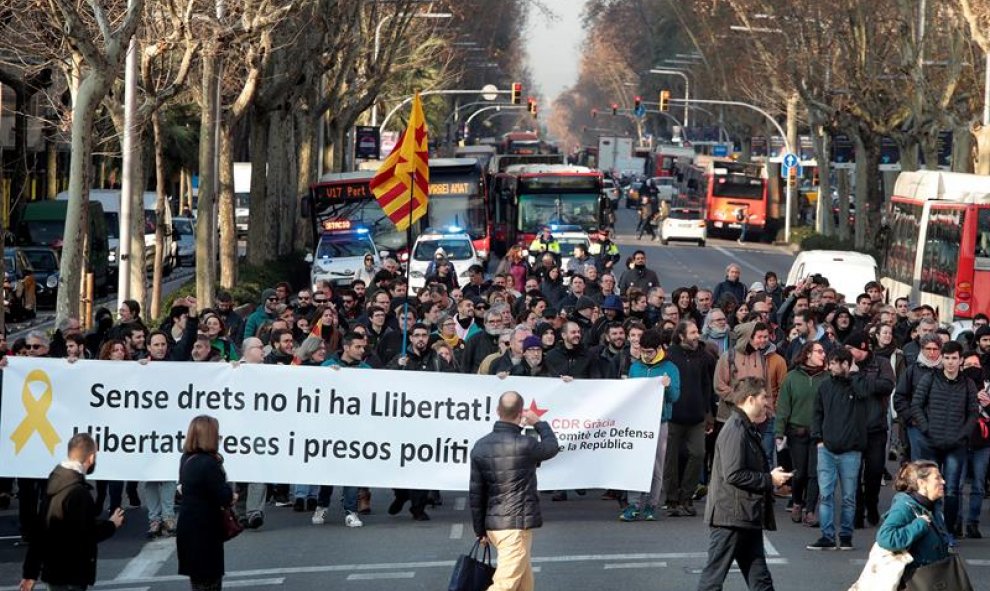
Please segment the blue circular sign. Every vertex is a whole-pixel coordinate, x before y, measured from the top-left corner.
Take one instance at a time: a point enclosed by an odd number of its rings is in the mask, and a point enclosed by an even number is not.
[[[783,163],[784,167],[789,168],[794,168],[798,166],[798,159],[796,155],[792,153],[787,153],[783,158]]]

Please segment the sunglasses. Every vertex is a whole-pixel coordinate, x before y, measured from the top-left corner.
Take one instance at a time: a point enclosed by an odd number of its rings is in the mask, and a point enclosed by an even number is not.
[[[24,348],[28,350],[39,350],[44,348],[44,345],[38,344],[26,344]]]

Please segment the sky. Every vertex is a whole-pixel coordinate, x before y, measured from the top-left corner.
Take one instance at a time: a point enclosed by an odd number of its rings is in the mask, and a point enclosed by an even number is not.
[[[557,20],[550,23],[538,10],[532,10],[526,36],[529,59],[529,66],[544,101],[549,105],[563,89],[574,84],[577,80],[580,57],[580,45],[584,37],[581,21],[585,0],[543,0],[544,4],[557,15]]]

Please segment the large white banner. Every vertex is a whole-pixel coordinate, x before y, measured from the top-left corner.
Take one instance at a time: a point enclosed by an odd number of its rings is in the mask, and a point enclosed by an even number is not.
[[[227,475],[232,481],[325,484],[466,491],[469,480],[469,454],[474,443],[493,429],[499,395],[513,389],[554,428],[562,452],[539,469],[540,489],[606,488],[648,491],[656,449],[663,395],[660,379],[564,381],[550,378],[519,378],[374,370],[212,363],[122,362],[11,358],[4,372],[0,414],[0,476],[45,477],[65,455],[67,442],[75,432],[89,431],[97,441],[100,450],[94,479],[145,481],[177,480],[179,460],[188,424],[199,413],[218,418]]]

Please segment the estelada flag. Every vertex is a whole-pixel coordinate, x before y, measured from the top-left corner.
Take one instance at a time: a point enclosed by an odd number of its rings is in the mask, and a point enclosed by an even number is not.
[[[412,111],[407,127],[400,136],[395,147],[371,180],[370,187],[382,209],[395,225],[398,230],[404,230],[427,212],[429,181],[427,130],[420,97],[417,92],[412,103]]]

